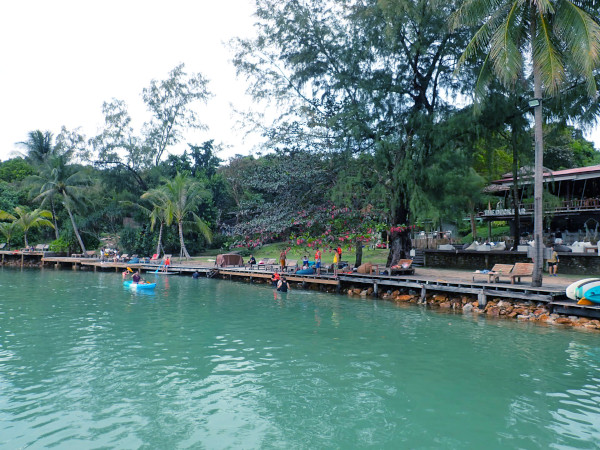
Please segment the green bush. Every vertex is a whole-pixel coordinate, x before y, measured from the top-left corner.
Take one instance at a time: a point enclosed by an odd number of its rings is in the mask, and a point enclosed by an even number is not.
[[[492,227],[492,240],[496,240],[499,238],[506,236],[510,236],[510,226],[505,225],[505,226]],[[477,227],[477,236],[479,241],[486,240],[488,237],[488,229],[486,225],[481,227]],[[470,233],[461,239],[461,243],[472,243],[473,241],[472,233]]]
[[[49,250],[52,252],[68,252],[69,250],[70,245],[68,241],[63,237],[60,237],[60,238],[53,241],[49,244]]]

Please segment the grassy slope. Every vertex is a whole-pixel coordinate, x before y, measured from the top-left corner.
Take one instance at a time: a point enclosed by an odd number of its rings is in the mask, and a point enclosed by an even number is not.
[[[257,261],[263,258],[270,258],[278,260],[281,250],[289,247],[285,244],[281,243],[263,245],[260,249],[256,249],[253,254]],[[364,247],[362,261],[378,264],[385,264],[387,260],[388,250],[384,249],[372,249],[369,247]],[[314,249],[300,248],[292,248],[288,253],[287,258],[300,261],[304,254],[308,256],[310,260],[314,260]],[[223,251],[212,250],[193,258],[193,260],[208,264],[213,264],[217,254],[227,252]],[[344,249],[342,256],[342,260],[347,261],[352,264],[355,262],[355,250],[350,251]],[[325,251],[322,258],[324,264],[331,264],[333,261],[333,253]],[[244,261],[248,261],[248,257],[244,257]]]

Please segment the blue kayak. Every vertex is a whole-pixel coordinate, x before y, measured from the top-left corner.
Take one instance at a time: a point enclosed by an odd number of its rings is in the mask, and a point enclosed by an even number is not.
[[[153,289],[156,287],[156,283],[146,283],[148,282],[132,283],[134,282],[130,280],[128,281],[124,281],[123,284],[126,288],[127,287],[134,289]]]

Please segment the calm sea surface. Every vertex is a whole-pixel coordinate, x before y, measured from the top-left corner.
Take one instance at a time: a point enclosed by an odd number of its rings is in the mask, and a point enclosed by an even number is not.
[[[160,277],[154,294],[132,292],[123,288],[120,274],[42,270],[24,271],[5,269],[0,270],[0,448],[278,448],[289,449],[342,448],[582,448],[597,449],[600,445],[600,334],[431,312],[415,307],[399,307],[386,301],[349,299],[345,297],[298,290],[276,296],[269,286],[185,277]]]

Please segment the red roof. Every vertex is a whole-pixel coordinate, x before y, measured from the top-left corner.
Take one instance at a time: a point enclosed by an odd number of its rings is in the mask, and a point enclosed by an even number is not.
[[[561,177],[574,178],[578,175],[585,174],[592,174],[597,171],[599,178],[600,176],[600,165],[590,166],[577,168],[554,171],[548,170],[550,169],[545,169],[544,178],[550,177],[555,178]],[[503,184],[507,182],[513,182],[513,176],[508,176],[498,180],[496,180],[491,183],[498,184]]]

